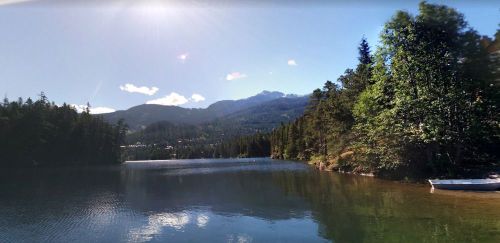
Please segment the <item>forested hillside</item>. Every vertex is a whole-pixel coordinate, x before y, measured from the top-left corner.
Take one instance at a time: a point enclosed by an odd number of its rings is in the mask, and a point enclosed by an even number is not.
[[[169,106],[149,104],[145,104],[137,106],[124,110],[100,115],[107,121],[114,124],[122,120],[128,125],[131,131],[139,131],[151,124],[158,122],[166,121],[175,124],[182,124],[197,125],[211,122],[217,119],[222,119],[227,116],[239,112],[244,113],[248,109],[274,101],[278,101],[283,104],[290,103],[294,103],[294,106],[287,106],[296,109],[303,110],[307,98],[293,95],[286,95],[280,92],[263,91],[263,92],[245,99],[233,100],[224,100],[216,102],[206,108],[186,108],[175,106]],[[276,114],[265,113],[267,117],[271,117]],[[302,102],[302,105],[296,102]],[[276,109],[271,111],[278,111]]]
[[[9,102],[6,98],[0,106],[0,167],[17,167],[75,165],[108,164],[121,162],[120,146],[124,143],[126,128],[120,121],[117,125],[111,125],[105,122],[99,117],[90,116],[88,109],[80,114],[72,107],[66,104],[58,106],[48,101],[47,97],[42,93],[39,100],[34,102],[28,98],[25,102],[21,98],[17,101]]]
[[[368,43],[363,39],[359,48],[359,64],[353,69],[346,70],[336,83],[327,81],[322,89],[315,90],[305,114],[293,122],[273,131],[270,136],[271,154],[275,158],[310,160],[325,168],[348,171],[371,172],[381,175],[400,177],[411,176],[463,176],[500,168],[499,146],[500,142],[499,105],[499,63],[498,46],[500,35],[498,31],[494,40],[481,35],[468,25],[463,15],[452,8],[422,2],[419,7],[419,13],[414,16],[404,11],[399,11],[386,23],[381,35],[379,48],[371,55]]]
[[[126,150],[126,158],[130,160],[143,159],[167,159],[200,158],[228,156],[233,157],[249,156],[246,154],[234,153],[230,156],[229,153],[220,154],[223,140],[227,142],[242,136],[251,135],[257,133],[261,134],[270,132],[282,124],[292,121],[303,114],[308,101],[308,97],[282,97],[258,104],[206,123],[198,124],[174,123],[167,121],[161,121],[149,125],[144,129],[129,134],[126,139],[129,146]],[[254,154],[254,156],[269,156],[269,152]]]

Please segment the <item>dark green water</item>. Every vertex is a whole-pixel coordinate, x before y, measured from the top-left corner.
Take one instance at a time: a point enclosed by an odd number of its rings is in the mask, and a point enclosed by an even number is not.
[[[128,163],[122,166],[81,169],[47,169],[12,171],[3,170],[0,174],[0,242],[256,242],[500,242],[500,192],[486,193],[452,193],[448,192],[430,193],[428,185],[409,185],[363,177],[343,175],[327,172],[318,172],[301,163],[263,159],[234,160],[198,160]]]

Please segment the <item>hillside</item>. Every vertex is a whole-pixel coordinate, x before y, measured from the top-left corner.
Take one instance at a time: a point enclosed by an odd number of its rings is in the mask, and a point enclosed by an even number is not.
[[[166,144],[171,144],[180,141],[202,143],[217,143],[224,139],[245,135],[249,135],[258,132],[264,133],[269,132],[283,123],[287,123],[302,115],[306,106],[308,101],[308,97],[300,97],[286,98],[276,99],[258,104],[238,111],[216,119],[212,121],[198,124],[184,123],[177,123],[166,120],[152,123],[141,130],[133,133],[128,136],[127,143],[132,144],[139,142],[149,144],[157,143]]]
[[[203,158],[215,156],[215,148],[225,141],[229,141],[239,137],[259,133],[267,133],[283,124],[287,124],[303,114],[309,100],[307,96],[284,95],[278,92],[263,92],[255,96],[246,99],[233,101],[219,101],[204,109],[187,109],[175,107],[141,106],[130,109],[120,115],[127,114],[131,116],[126,122],[132,122],[133,127],[138,128],[127,136],[128,147],[125,152],[125,158],[129,160],[146,159],[164,159]],[[147,119],[157,119],[152,123]]]
[[[280,98],[241,110],[227,115],[221,118],[216,119],[212,124],[218,124],[222,127],[228,128],[235,127],[237,130],[238,135],[245,135],[252,134],[256,132],[268,132],[277,127],[283,123],[287,123],[294,120],[303,114],[308,102],[308,97],[302,96],[303,97],[285,98]]]
[[[192,125],[206,123],[225,116],[231,114],[275,100],[281,100],[277,103],[297,102],[297,100],[304,100],[304,97],[292,95],[286,95],[280,92],[264,91],[256,95],[245,99],[235,100],[227,100],[219,101],[205,108],[184,108],[176,106],[166,106],[150,104],[139,105],[128,109],[105,114],[101,114],[105,121],[112,123],[116,123],[122,118],[131,131],[137,131],[143,129],[147,126],[156,122],[165,121],[175,124],[188,124]]]

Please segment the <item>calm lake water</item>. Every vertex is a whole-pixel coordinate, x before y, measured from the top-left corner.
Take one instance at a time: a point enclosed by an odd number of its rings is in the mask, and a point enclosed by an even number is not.
[[[448,192],[430,193],[429,185],[405,185],[395,182],[317,171],[302,163],[264,159],[234,159],[230,160],[192,160],[141,162],[130,162],[121,166],[80,169],[46,169],[14,171],[1,171],[0,176],[0,242],[242,242],[500,242],[500,192],[486,193],[454,193]]]

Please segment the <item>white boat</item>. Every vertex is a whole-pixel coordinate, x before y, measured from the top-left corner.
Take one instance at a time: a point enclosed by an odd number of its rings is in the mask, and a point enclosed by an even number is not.
[[[470,190],[487,191],[491,191],[500,189],[500,177],[495,179],[462,179],[440,180],[428,180],[430,183],[433,189],[458,190]]]

